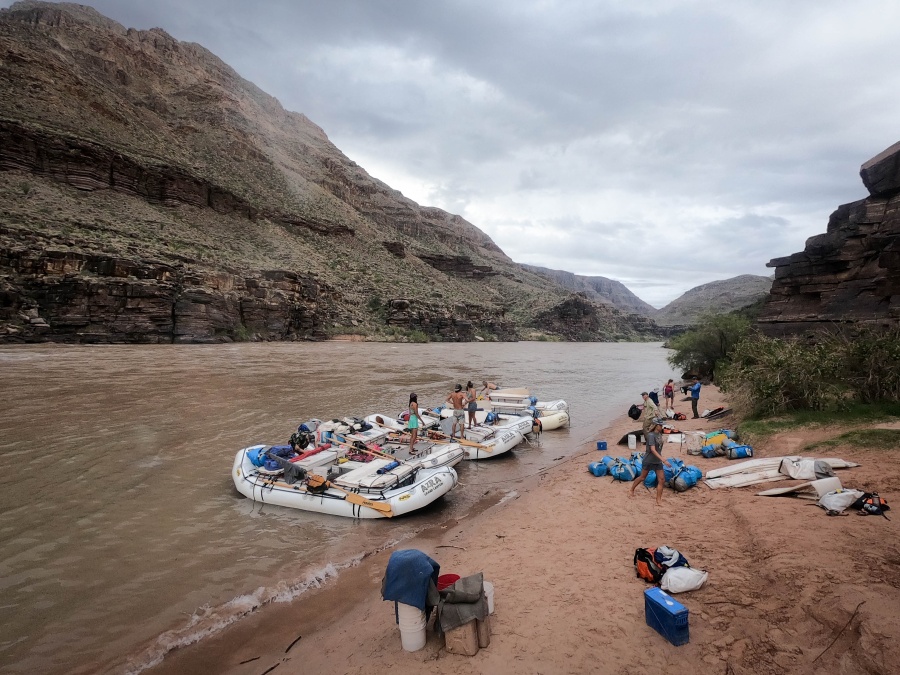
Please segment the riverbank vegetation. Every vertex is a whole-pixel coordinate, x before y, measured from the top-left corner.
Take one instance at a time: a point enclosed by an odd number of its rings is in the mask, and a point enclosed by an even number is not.
[[[804,412],[856,417],[868,415],[900,415],[900,330],[900,326],[886,328],[863,326],[816,335],[815,340],[767,337],[756,330],[748,317],[730,314],[707,317],[687,332],[670,341],[673,353],[669,360],[672,365],[715,381],[728,395],[732,406],[741,416],[753,419],[790,415],[791,423],[799,423]]]

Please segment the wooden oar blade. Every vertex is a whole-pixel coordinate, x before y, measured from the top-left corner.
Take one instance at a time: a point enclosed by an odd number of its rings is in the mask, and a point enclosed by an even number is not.
[[[346,501],[378,511],[389,517],[393,516],[392,508],[388,503],[370,500],[356,493],[352,492],[334,484],[318,474],[309,474],[307,478],[307,484],[312,487],[318,487],[324,485],[344,493]]]

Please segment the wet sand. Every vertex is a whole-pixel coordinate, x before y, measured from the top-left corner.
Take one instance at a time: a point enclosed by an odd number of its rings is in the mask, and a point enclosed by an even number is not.
[[[446,653],[442,640],[429,629],[427,647],[411,654],[402,650],[391,603],[380,600],[380,584],[391,550],[372,555],[325,586],[291,604],[269,606],[210,639],[170,654],[152,673],[222,673],[260,675],[277,666],[276,674],[393,672],[398,675],[428,673],[644,673],[650,671],[709,673],[897,673],[900,663],[900,508],[887,519],[871,516],[830,517],[806,500],[755,496],[770,485],[712,491],[702,484],[682,494],[666,489],[661,508],[646,489],[639,488],[634,499],[627,499],[628,484],[591,476],[586,466],[601,456],[593,440],[580,453],[514,487],[519,495],[472,517],[437,525],[400,546],[419,549],[441,563],[441,572],[465,575],[481,571],[496,589],[491,644],[472,658]],[[677,596],[690,612],[690,643],[676,648],[645,624],[643,592],[649,586],[635,576],[631,557],[638,546],[672,545],[711,576],[703,589]],[[900,503],[900,468],[883,453],[840,446],[812,455],[837,457],[862,463],[862,467],[836,472],[845,486],[879,492],[893,504]],[[798,454],[807,443],[837,436],[841,428],[784,432],[755,448],[757,457]],[[609,442],[609,455],[628,454],[616,441],[639,425],[624,416],[595,437]],[[727,464],[728,460],[687,456],[677,444],[665,444],[665,457],[679,456],[706,471]],[[691,419],[677,424],[681,430],[713,430],[729,424],[727,417],[717,423]],[[703,387],[700,410],[725,404],[723,396],[713,387]],[[678,397],[675,409],[690,415],[690,404]]]

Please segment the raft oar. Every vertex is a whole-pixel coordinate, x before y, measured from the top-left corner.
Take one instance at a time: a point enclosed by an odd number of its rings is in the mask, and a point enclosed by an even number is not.
[[[382,513],[387,517],[392,517],[393,513],[390,505],[384,502],[373,501],[365,498],[358,494],[335,485],[322,476],[315,474],[309,474],[307,480],[308,485],[311,487],[325,486],[345,493],[345,499],[350,502],[358,505],[367,507]]]
[[[432,439],[434,442],[441,443],[457,443],[461,445],[478,448],[488,452],[494,451],[491,447],[477,442],[462,438],[448,437],[445,433],[434,431],[430,431],[427,433],[439,435],[446,440]]]

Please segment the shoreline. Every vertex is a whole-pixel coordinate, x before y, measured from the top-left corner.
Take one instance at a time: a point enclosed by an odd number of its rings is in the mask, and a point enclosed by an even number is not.
[[[435,673],[638,672],[675,666],[677,672],[791,673],[802,672],[890,673],[900,662],[900,584],[898,523],[880,518],[830,518],[801,500],[756,497],[754,487],[714,491],[701,484],[681,494],[666,488],[661,508],[644,489],[628,500],[627,484],[591,476],[586,465],[604,455],[628,455],[627,447],[615,445],[619,437],[640,426],[623,414],[595,435],[608,443],[607,453],[597,452],[594,440],[582,444],[571,457],[511,487],[517,493],[475,515],[427,527],[397,547],[373,554],[295,602],[270,605],[199,643],[173,651],[150,674],[197,672],[258,675],[277,665],[279,673],[330,672],[420,674],[424,667]],[[438,562],[442,573],[472,574],[481,571],[496,589],[491,644],[472,657],[449,654],[431,629],[424,649],[411,653],[402,650],[391,604],[380,600],[380,583],[390,554],[398,548],[418,548]],[[690,643],[676,648],[645,624],[642,595],[649,585],[635,577],[632,560],[635,547],[671,545],[711,576],[705,588],[677,596],[690,612]],[[900,482],[900,470],[871,452],[837,447],[826,454],[860,462],[862,467],[837,473],[845,486],[878,491],[891,502],[888,486]],[[797,452],[811,436],[829,437],[827,431],[795,431],[777,436],[756,450],[759,457]],[[666,443],[663,454],[707,470],[728,464],[728,460],[687,456],[678,444]],[[690,419],[675,424],[684,431],[728,428],[728,417],[717,423]],[[701,390],[701,410],[725,404],[723,395],[709,385]],[[690,403],[676,400],[676,410],[690,414]],[[829,541],[828,556],[809,554],[822,550],[822,541]],[[855,625],[838,635],[849,618]]]

